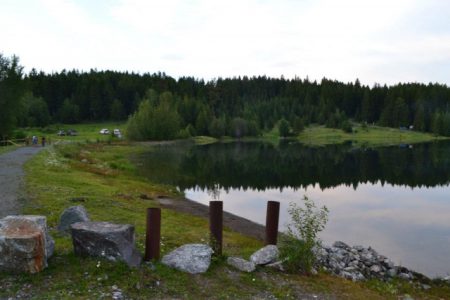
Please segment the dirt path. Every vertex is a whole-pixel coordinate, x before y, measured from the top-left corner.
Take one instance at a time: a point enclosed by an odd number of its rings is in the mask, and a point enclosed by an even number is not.
[[[21,199],[25,196],[22,190],[22,184],[24,175],[23,166],[25,162],[38,152],[45,148],[39,147],[23,147],[16,150],[0,155],[0,218],[8,215],[12,215],[20,213],[21,207]]]

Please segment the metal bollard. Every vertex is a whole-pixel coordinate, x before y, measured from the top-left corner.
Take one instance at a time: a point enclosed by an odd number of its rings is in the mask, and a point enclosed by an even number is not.
[[[277,201],[268,201],[267,204],[266,227],[266,237],[265,241],[266,245],[276,245],[277,243],[279,219],[280,203]]]
[[[216,256],[222,254],[222,241],[223,219],[223,201],[210,201],[209,204],[210,226],[210,242]]]
[[[160,258],[160,242],[161,220],[161,208],[147,208],[147,216],[146,239],[144,260],[147,261],[154,259],[157,260]]]

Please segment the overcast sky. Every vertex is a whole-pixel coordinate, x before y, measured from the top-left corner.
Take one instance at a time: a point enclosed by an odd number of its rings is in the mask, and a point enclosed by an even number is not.
[[[220,0],[156,0],[0,0],[0,52],[8,56],[16,53],[28,72],[32,67],[49,72],[70,69],[88,70],[92,68],[142,72],[164,72],[175,77],[187,75],[206,79],[244,75],[261,75],[309,78],[319,80],[324,77],[347,82],[359,78],[364,84],[408,82],[412,81],[450,83],[450,1],[442,0],[297,0]]]

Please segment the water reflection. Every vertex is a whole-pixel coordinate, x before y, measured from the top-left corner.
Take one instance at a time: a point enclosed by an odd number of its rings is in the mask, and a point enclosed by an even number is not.
[[[410,148],[389,147],[378,149],[353,149],[351,145],[333,146],[316,149],[294,144],[283,144],[279,146],[261,143],[231,143],[195,147],[190,145],[155,147],[143,156],[137,158],[143,166],[142,173],[153,180],[178,186],[185,191],[187,197],[206,204],[213,199],[224,200],[224,209],[263,224],[265,220],[266,199],[281,201],[281,225],[288,223],[287,208],[291,201],[299,202],[305,193],[320,205],[326,205],[330,210],[330,219],[326,229],[321,236],[326,243],[342,240],[350,244],[369,245],[401,264],[432,276],[449,274],[450,270],[450,226],[449,173],[450,161],[447,154],[450,149],[450,143],[423,144]]]

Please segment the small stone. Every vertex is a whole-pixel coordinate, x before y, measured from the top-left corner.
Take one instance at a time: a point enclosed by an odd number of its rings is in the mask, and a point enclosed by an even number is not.
[[[398,276],[400,279],[406,280],[410,280],[411,278],[410,274],[406,273],[399,273]]]
[[[354,249],[358,251],[358,252],[362,252],[365,248],[363,246],[359,245],[356,245],[352,247]]]
[[[276,245],[268,245],[260,249],[251,255],[250,260],[251,261],[256,265],[264,265],[272,263],[276,261],[279,255],[279,251]]]
[[[227,263],[232,266],[241,271],[246,272],[252,272],[254,271],[256,267],[254,263],[238,257],[230,257],[227,259]]]
[[[337,241],[333,243],[333,247],[337,248],[346,249],[346,250],[351,248],[345,243],[341,241]]]
[[[421,287],[422,285],[422,289],[427,290],[431,289],[431,286],[426,284],[422,284]]]
[[[390,268],[392,269],[388,269],[387,274],[389,277],[395,277],[397,274],[397,270],[394,268]]]
[[[373,265],[370,269],[371,272],[377,273],[381,272],[381,267],[378,265]]]

